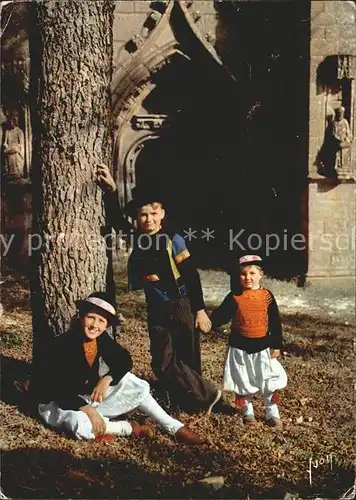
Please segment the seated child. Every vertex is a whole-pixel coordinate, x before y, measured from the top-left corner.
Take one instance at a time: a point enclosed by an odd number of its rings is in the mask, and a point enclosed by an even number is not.
[[[260,283],[263,276],[262,266],[262,259],[256,255],[245,255],[238,260],[239,289],[231,291],[225,298],[222,304],[212,314],[212,322],[214,327],[225,324],[232,319],[231,332],[224,370],[224,390],[236,392],[236,406],[243,407],[244,413],[243,421],[245,425],[256,424],[253,407],[251,400],[252,395],[259,393],[263,395],[266,407],[266,418],[268,425],[281,428],[282,424],[277,404],[278,400],[276,391],[283,388],[287,385],[287,377],[282,365],[277,361],[282,345],[282,329],[277,305],[273,295],[269,290],[261,287]]]
[[[39,403],[38,410],[40,415],[48,425],[56,428],[68,430],[79,439],[95,439],[100,440],[109,435],[143,437],[153,437],[152,428],[134,422],[110,420],[132,410],[137,409],[156,420],[162,428],[179,442],[198,445],[204,441],[195,433],[187,429],[184,424],[168,415],[151,396],[149,384],[131,373],[132,361],[129,352],[112,339],[105,330],[110,325],[114,326],[117,322],[116,311],[105,293],[95,292],[85,299],[77,302],[79,317],[67,332],[54,339],[51,353],[47,361],[48,369],[41,379],[38,396]],[[99,376],[99,357],[103,359],[109,371],[103,376]]]

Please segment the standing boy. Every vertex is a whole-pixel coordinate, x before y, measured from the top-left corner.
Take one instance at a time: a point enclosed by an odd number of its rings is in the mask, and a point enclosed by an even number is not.
[[[220,399],[222,394],[213,384],[202,377],[201,368],[199,330],[208,333],[211,328],[211,322],[205,311],[202,290],[199,275],[183,239],[179,234],[164,225],[165,213],[161,195],[153,185],[151,189],[145,188],[136,191],[133,198],[126,208],[130,216],[136,219],[137,225],[134,248],[129,261],[129,286],[131,290],[143,289],[146,297],[149,334],[152,360],[151,367],[160,382],[162,390],[168,392],[171,401],[186,410],[195,411],[202,409],[210,411]],[[116,231],[123,230],[124,221],[117,196],[115,183],[107,166],[98,166],[98,180],[106,189],[105,199],[108,218]]]

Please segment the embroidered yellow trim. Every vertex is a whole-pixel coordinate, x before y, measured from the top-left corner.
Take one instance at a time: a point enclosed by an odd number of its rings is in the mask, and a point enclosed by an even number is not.
[[[175,280],[177,280],[180,278],[180,274],[176,265],[175,261],[173,257],[173,245],[172,240],[169,239],[168,242],[167,249],[170,261],[171,268],[174,276]]]

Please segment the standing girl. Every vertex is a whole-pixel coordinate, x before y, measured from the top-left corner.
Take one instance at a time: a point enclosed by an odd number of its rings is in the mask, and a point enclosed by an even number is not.
[[[231,332],[224,370],[224,390],[236,393],[236,407],[242,407],[244,412],[243,421],[245,425],[253,425],[256,423],[251,397],[259,392],[264,398],[266,410],[266,418],[267,424],[273,427],[282,427],[278,406],[278,396],[276,391],[283,388],[287,385],[287,376],[282,366],[277,359],[283,344],[281,323],[278,308],[272,292],[262,287],[260,283],[263,276],[262,259],[256,255],[247,255],[240,258],[238,262],[238,289],[230,292],[219,307],[212,314],[212,322],[214,327],[220,326],[232,320]]]

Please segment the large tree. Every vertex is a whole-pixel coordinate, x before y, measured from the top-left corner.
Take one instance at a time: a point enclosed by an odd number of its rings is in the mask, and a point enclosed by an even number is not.
[[[103,237],[105,224],[101,190],[96,184],[94,171],[96,163],[109,163],[111,158],[109,89],[112,66],[112,30],[114,3],[110,0],[40,0],[34,5],[36,13],[36,28],[32,45],[33,84],[36,96],[34,131],[35,135],[33,171],[33,193],[36,236],[32,236],[31,245],[33,249],[33,273],[31,284],[33,315],[34,347],[34,362],[43,355],[43,348],[51,337],[62,333],[68,326],[75,309],[74,301],[95,290],[105,290],[108,261]]]

